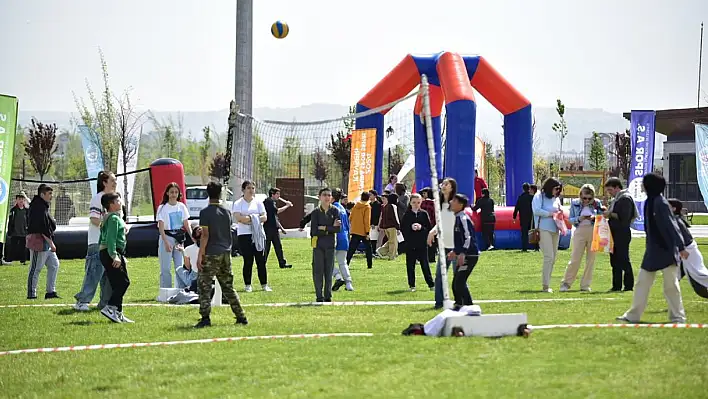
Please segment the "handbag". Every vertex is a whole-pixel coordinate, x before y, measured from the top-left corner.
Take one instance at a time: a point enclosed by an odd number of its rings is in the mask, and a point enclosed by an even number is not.
[[[538,227],[539,224],[540,226],[540,216],[536,219],[538,219],[538,223],[533,223],[534,222],[533,218],[532,220],[533,226],[532,224],[532,229],[529,230],[528,235],[528,242],[533,245],[539,244],[540,240],[540,231]],[[541,194],[542,198],[542,207],[543,205],[543,194]]]

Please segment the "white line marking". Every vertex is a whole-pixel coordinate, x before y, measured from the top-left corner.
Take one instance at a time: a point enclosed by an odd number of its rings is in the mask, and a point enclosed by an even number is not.
[[[333,302],[329,303],[315,302],[302,302],[268,303],[242,304],[243,307],[291,307],[314,306],[377,306],[400,305],[434,305],[434,301],[350,301],[346,302]],[[618,298],[537,298],[535,299],[501,299],[475,300],[474,302],[479,304],[484,303],[520,303],[543,302],[565,302],[588,301],[614,301]],[[58,304],[50,303],[48,304],[20,304],[0,305],[0,309],[15,308],[30,308],[71,307],[75,304]],[[163,303],[129,303],[122,306],[141,307],[172,307],[199,306],[197,305],[178,305]]]
[[[606,324],[567,324],[545,325],[536,326],[530,325],[529,326],[532,330],[572,328],[668,328],[672,329],[679,328],[696,328],[701,329],[708,328],[708,324],[693,324],[671,323],[666,324],[658,323],[608,323]]]
[[[241,341],[258,340],[289,339],[320,338],[345,337],[372,337],[373,333],[324,333],[320,334],[277,335],[259,336],[247,336],[220,338],[213,338],[190,340],[137,343],[109,344],[87,345],[77,346],[23,349],[4,351],[0,351],[0,356],[31,353],[75,352],[76,351],[128,348],[148,347],[178,345]]]

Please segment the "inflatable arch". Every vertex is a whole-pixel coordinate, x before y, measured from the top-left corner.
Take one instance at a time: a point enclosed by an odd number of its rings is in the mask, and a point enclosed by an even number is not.
[[[513,87],[481,56],[463,56],[448,51],[432,55],[418,56],[409,54],[356,104],[356,111],[361,112],[382,106],[405,96],[419,85],[422,73],[428,76],[430,87],[430,99],[438,177],[449,176],[458,181],[458,191],[472,197],[474,192],[474,173],[476,105],[473,88],[477,91],[504,115],[504,139],[506,170],[506,203],[513,206],[521,193],[523,182],[533,182],[532,145],[532,115],[530,102]],[[425,129],[421,121],[422,100],[419,95],[414,111],[415,186],[421,188],[432,185]],[[385,110],[356,120],[356,129],[373,128],[377,129],[374,188],[381,193],[383,178],[383,164],[384,116],[389,110]],[[441,117],[443,102],[445,102],[447,121],[445,161],[443,165],[442,158]]]

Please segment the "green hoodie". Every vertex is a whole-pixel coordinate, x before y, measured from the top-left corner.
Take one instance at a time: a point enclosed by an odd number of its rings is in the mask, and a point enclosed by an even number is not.
[[[118,259],[118,250],[123,252],[126,246],[126,242],[125,225],[118,212],[108,214],[101,226],[99,244],[101,249],[107,249],[108,253],[113,260]]]

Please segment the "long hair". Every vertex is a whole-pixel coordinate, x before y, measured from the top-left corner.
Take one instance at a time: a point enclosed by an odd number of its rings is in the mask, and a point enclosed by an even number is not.
[[[179,203],[182,199],[182,194],[181,190],[179,186],[176,182],[172,182],[167,185],[163,194],[161,205],[163,205],[169,202],[169,190],[172,188],[176,188],[178,191],[178,195],[177,200]]]
[[[455,179],[450,177],[445,177],[447,178],[443,179],[443,183],[446,181],[450,184],[451,188],[451,193],[450,191],[449,197],[446,198],[442,190],[441,188],[440,190],[440,200],[441,210],[444,203],[449,203],[452,198],[454,198],[457,193],[457,183]]]
[[[547,179],[546,179],[541,189],[544,195],[548,198],[553,198],[554,196],[554,192],[553,192],[556,187],[560,187],[561,185],[560,181],[555,178],[551,177]]]
[[[99,172],[97,178],[97,193],[103,192],[105,190],[105,186],[108,180],[113,174],[112,172],[104,170]]]

